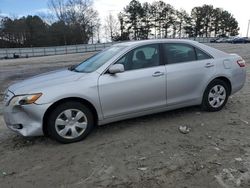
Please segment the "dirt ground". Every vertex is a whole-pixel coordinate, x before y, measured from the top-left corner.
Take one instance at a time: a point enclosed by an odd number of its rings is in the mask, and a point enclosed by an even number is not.
[[[244,88],[238,93],[230,97],[227,105],[222,111],[214,113],[202,112],[199,107],[191,107],[114,123],[98,128],[83,141],[67,145],[63,145],[44,137],[32,138],[27,139],[16,135],[5,127],[2,116],[0,116],[0,187],[58,187],[63,188],[70,187],[85,187],[90,188],[94,187],[149,188],[161,187],[168,188],[217,188],[250,187],[250,75],[250,44],[246,45],[214,44],[213,46],[224,51],[241,55],[248,63],[248,77]],[[71,55],[57,56],[12,60],[6,60],[0,61],[0,93],[2,94],[8,85],[19,80],[44,72],[75,64],[91,54],[73,54]],[[192,129],[187,135],[179,132],[178,127],[186,125]]]

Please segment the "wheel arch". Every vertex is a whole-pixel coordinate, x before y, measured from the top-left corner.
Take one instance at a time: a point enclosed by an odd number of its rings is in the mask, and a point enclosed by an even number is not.
[[[227,76],[221,75],[220,76],[216,76],[209,80],[204,88],[202,94],[203,92],[203,96],[205,91],[206,91],[206,89],[210,83],[214,81],[215,80],[221,80],[225,82],[229,87],[229,95],[231,95],[232,89],[232,85],[230,80]]]
[[[206,86],[202,96],[202,100],[201,105],[204,110],[213,112],[216,111],[221,110],[226,103],[228,98],[230,95],[232,91],[232,87],[230,79],[224,76],[218,76],[214,78],[209,81]],[[216,80],[221,82],[221,81],[225,83],[228,87],[229,91],[226,99],[225,100],[226,102],[223,101],[223,104],[216,108],[217,107],[211,107],[208,103],[207,99],[209,90],[208,91],[209,86],[212,82],[216,81]]]
[[[98,114],[96,109],[92,103],[85,99],[77,97],[67,97],[69,98],[64,98],[57,101],[52,104],[46,111],[43,117],[43,131],[45,135],[48,135],[47,127],[46,123],[48,119],[50,112],[59,105],[63,103],[72,101],[74,102],[78,102],[87,106],[91,111],[93,113],[95,125],[97,125],[98,121]]]
[[[222,80],[223,81],[228,85],[229,89],[229,95],[231,95],[232,89],[232,85],[230,79],[226,78],[228,77],[223,76],[219,76],[215,78],[211,81],[210,80],[210,84],[213,80]]]

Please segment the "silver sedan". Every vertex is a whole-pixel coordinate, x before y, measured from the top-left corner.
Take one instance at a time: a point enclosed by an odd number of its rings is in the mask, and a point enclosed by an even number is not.
[[[24,136],[34,136],[47,135],[63,143],[69,143],[81,140],[87,136],[96,125],[101,125],[116,121],[184,107],[194,105],[201,105],[206,111],[220,111],[226,103],[229,96],[240,90],[243,86],[246,78],[245,61],[239,56],[235,54],[229,54],[190,40],[165,40],[153,40],[119,43],[98,53],[76,66],[40,75],[10,86],[5,93],[4,102],[4,118],[7,126],[12,130]]]

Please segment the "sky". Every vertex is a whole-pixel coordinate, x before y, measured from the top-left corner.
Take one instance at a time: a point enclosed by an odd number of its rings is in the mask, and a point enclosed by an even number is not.
[[[210,4],[217,8],[222,8],[232,13],[239,23],[240,31],[239,30],[240,36],[246,36],[247,30],[248,21],[250,20],[250,0],[240,0],[236,1],[228,0],[161,0],[172,5],[177,9],[182,8],[190,13],[192,8],[196,6],[201,6],[204,4]],[[8,15],[17,17],[20,16],[32,15],[46,12],[48,7],[47,4],[48,0],[0,0],[0,13],[3,15]],[[103,20],[110,13],[115,15],[122,11],[125,6],[129,4],[130,0],[94,0],[94,8],[99,12],[100,18]],[[146,2],[152,3],[155,0],[139,0],[141,3]]]

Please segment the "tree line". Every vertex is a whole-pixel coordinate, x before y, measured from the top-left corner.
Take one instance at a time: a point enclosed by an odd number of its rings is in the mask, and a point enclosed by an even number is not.
[[[190,14],[183,9],[179,10],[168,4],[163,1],[156,1],[152,3],[141,3],[137,0],[131,0],[129,4],[116,16],[109,14],[105,19],[102,26],[100,20],[98,13],[93,7],[93,0],[49,0],[48,6],[51,12],[46,15],[40,16],[37,15],[18,18],[13,18],[5,17],[1,18],[0,27],[0,47],[25,47],[66,45],[99,42],[103,38],[101,30],[105,31],[104,34],[106,39],[110,41],[137,40],[155,38],[172,38],[195,37],[204,37],[233,36],[238,35],[239,28],[238,23],[232,14],[227,11],[220,8],[216,8],[211,5],[205,5],[193,8]]]
[[[93,7],[93,2],[90,0],[49,0],[48,6],[50,11],[47,15],[37,16],[39,15],[10,19],[12,18],[6,17],[1,18],[0,33],[0,47],[26,47],[49,46],[63,45],[80,44],[87,43],[99,32],[100,24],[98,13]]]
[[[173,6],[162,1],[156,1],[151,4],[147,2],[142,4],[137,0],[132,0],[124,9],[119,15],[120,29],[120,33],[113,37],[114,40],[121,40],[131,38],[137,40],[141,39],[156,38],[197,37],[206,37],[229,36],[233,36],[238,35],[239,28],[237,21],[232,14],[227,11],[220,8],[215,8],[211,5],[205,5],[198,7],[194,7],[189,15],[185,10],[176,10]]]

